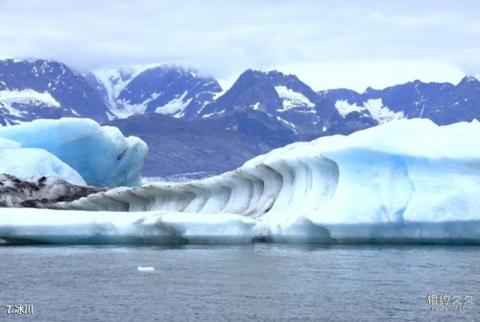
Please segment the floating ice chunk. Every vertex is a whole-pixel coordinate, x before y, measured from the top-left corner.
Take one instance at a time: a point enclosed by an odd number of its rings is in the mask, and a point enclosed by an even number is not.
[[[155,268],[153,267],[146,267],[138,266],[137,269],[140,272],[151,272],[155,271]]]
[[[24,147],[41,148],[53,154],[78,172],[88,185],[103,186],[132,186],[140,183],[140,174],[147,151],[146,143],[135,137],[125,138],[117,128],[106,126],[101,126],[92,120],[87,119],[65,118],[58,120],[39,120],[10,127],[0,128],[0,137],[18,142]]]

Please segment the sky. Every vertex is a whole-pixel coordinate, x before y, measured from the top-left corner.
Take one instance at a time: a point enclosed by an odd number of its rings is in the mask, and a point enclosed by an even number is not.
[[[352,1],[340,0],[330,1],[298,0],[294,1],[272,0],[245,0],[241,1],[199,0],[195,1],[167,0],[0,0],[0,58],[42,58],[59,60],[81,71],[163,63],[183,65],[197,69],[203,74],[217,78],[223,86],[229,86],[245,69],[276,70],[295,74],[315,90],[344,87],[361,91],[368,87],[380,88],[413,80],[458,82],[465,74],[474,75],[480,74],[480,1],[474,0],[443,1],[439,0],[394,1],[376,0]]]

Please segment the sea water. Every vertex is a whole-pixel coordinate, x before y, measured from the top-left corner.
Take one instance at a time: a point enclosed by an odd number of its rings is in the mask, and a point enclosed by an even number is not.
[[[28,246],[0,247],[0,321],[189,321],[473,321],[480,320],[480,246],[317,246],[255,244],[236,246],[203,245],[174,247],[61,246]],[[29,311],[20,312],[19,305],[28,306]],[[154,268],[140,271],[138,267]]]

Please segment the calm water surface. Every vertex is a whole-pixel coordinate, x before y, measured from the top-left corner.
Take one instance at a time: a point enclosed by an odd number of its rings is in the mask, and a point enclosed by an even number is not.
[[[48,247],[0,247],[0,321],[210,321],[462,321],[480,321],[480,247],[444,246],[329,246],[325,247],[256,244],[240,246],[189,246],[174,248],[148,247],[94,247],[90,246]],[[466,312],[433,312],[426,299],[428,295],[471,296],[473,304]],[[14,316],[6,314],[6,304],[30,304],[34,306],[34,314],[30,316]],[[139,272],[136,266],[154,266],[155,272]]]

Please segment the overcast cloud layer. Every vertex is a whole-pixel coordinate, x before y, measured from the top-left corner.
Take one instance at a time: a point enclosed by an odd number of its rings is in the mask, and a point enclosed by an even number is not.
[[[224,1],[206,0],[202,1],[84,0],[71,1],[59,0],[0,0],[0,57],[29,57],[57,59],[82,70],[163,62],[190,65],[229,84],[246,68],[267,70],[275,69],[296,74],[315,89],[345,87],[363,90],[366,86],[381,87],[418,78],[427,81],[447,81],[456,82],[465,74],[480,74],[480,1],[395,1],[293,1]]]

